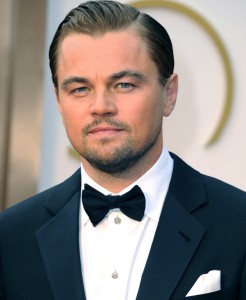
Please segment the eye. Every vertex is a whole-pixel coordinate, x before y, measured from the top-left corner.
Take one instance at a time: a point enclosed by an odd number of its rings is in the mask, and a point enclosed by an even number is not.
[[[120,83],[118,86],[121,88],[125,89],[133,87],[133,84],[129,83]]]
[[[122,82],[124,83],[119,83],[116,85],[116,89],[119,91],[126,92],[131,91],[135,86],[134,84],[126,82]]]
[[[79,87],[72,90],[72,94],[77,95],[85,95],[89,92],[89,88],[84,86],[85,87],[81,86],[83,87]]]
[[[73,90],[74,93],[82,93],[89,90],[88,89],[87,87],[80,87]]]

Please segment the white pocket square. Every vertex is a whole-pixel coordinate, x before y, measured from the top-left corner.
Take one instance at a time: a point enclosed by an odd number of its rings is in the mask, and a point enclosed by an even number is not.
[[[221,271],[216,270],[212,270],[206,274],[201,275],[197,280],[191,289],[186,296],[186,297],[198,295],[215,292],[220,290],[221,288]]]

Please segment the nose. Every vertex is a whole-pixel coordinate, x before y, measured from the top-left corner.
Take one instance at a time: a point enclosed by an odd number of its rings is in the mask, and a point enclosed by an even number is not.
[[[92,102],[90,108],[90,113],[95,116],[109,116],[114,115],[117,113],[117,109],[114,95],[111,93],[107,91],[100,91],[102,92],[97,92],[94,94]]]

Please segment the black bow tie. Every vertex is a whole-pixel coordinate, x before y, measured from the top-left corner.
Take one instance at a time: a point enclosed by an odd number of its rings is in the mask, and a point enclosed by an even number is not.
[[[141,221],[144,215],[145,207],[145,198],[143,193],[139,186],[134,186],[130,191],[126,193],[121,196],[117,195],[116,196],[106,195],[106,196],[98,191],[87,184],[85,184],[85,188],[82,192],[82,200],[84,208],[92,223],[94,227],[103,220],[106,215],[111,209],[118,208],[127,216],[137,221]]]

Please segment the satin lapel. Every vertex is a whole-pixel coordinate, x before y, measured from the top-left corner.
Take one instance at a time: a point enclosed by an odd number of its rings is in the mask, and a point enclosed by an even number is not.
[[[137,300],[167,300],[169,299],[178,283],[205,233],[205,230],[190,214],[180,203],[170,191],[166,198],[164,207],[158,226],[150,252],[142,277],[138,294]]]
[[[80,192],[77,192],[55,216],[44,226],[36,232],[36,237],[44,264],[54,297],[57,300],[85,300],[85,295],[82,280],[81,266],[79,250],[79,214]]]

